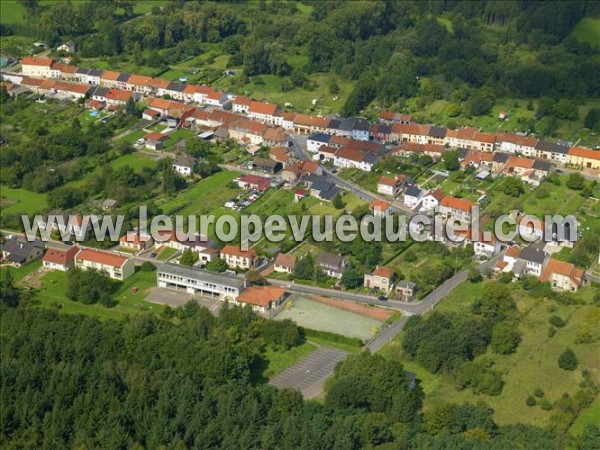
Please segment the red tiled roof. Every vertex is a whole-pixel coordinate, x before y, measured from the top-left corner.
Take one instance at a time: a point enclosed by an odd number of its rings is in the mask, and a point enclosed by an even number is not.
[[[221,249],[221,254],[230,255],[247,258],[251,258],[255,256],[255,254],[254,250],[250,249],[246,250],[243,250],[239,247],[232,245],[227,245]]]
[[[431,196],[439,202],[445,197],[445,195],[440,189],[436,189],[426,194]]]
[[[153,116],[153,117],[158,115],[161,114],[157,111],[152,109],[147,109],[142,113],[145,115]]]
[[[394,277],[394,272],[392,269],[385,267],[381,266],[377,266],[375,270],[373,270],[372,275],[383,277],[390,279]]]
[[[279,253],[276,258],[274,264],[276,266],[282,266],[288,268],[294,268],[297,259],[296,257],[292,255],[288,255],[283,253]]]
[[[54,62],[51,67],[54,70],[58,70],[62,72],[63,73],[74,73],[77,71],[77,67],[63,63],[58,62]]]
[[[231,102],[234,104],[240,105],[249,106],[253,100],[251,98],[243,96],[238,96]]]
[[[62,265],[64,266],[72,262],[79,251],[80,250],[78,246],[72,246],[71,248],[65,249],[49,248],[43,258],[44,263],[45,262]]]
[[[583,158],[600,160],[600,151],[579,147],[571,147],[568,152],[569,155]]]
[[[168,80],[164,80],[159,78],[152,78],[145,84],[148,86],[159,89],[165,89],[169,86],[170,82]]]
[[[285,289],[272,286],[250,286],[242,291],[242,293],[238,296],[237,301],[239,302],[261,307],[265,307],[270,303],[279,300],[285,293]]]
[[[101,80],[118,81],[118,77],[122,74],[119,72],[107,70],[102,73],[101,77]]]
[[[233,127],[239,128],[252,133],[256,135],[262,135],[268,129],[267,125],[257,122],[249,120],[241,120]]]
[[[53,59],[52,58],[44,57],[25,57],[21,59],[21,65],[41,66],[50,67],[51,67],[53,63]]]
[[[362,162],[367,154],[359,150],[354,149],[346,147],[342,147],[337,151],[335,156],[341,158],[357,162]]]
[[[148,133],[144,136],[144,140],[159,141],[160,141],[167,138],[167,136],[161,133],[157,132],[150,132],[152,133]]]
[[[117,89],[111,89],[105,96],[107,99],[119,101],[125,101],[125,102],[134,97],[134,93],[130,91],[126,91]]]
[[[519,254],[520,254],[520,250],[518,246],[514,245],[515,246],[511,246],[506,252],[506,256],[508,256],[514,258],[518,258]]]
[[[382,200],[377,199],[373,201],[372,201],[370,205],[370,209],[375,211],[375,210],[383,212],[388,210],[387,209],[391,206],[390,205],[389,203]]]
[[[87,248],[80,251],[75,258],[78,260],[94,262],[104,265],[115,267],[122,267],[128,259],[128,258],[113,253],[102,251]]]
[[[276,115],[278,107],[276,104],[264,103],[266,102],[251,101],[249,108],[249,112],[260,114],[269,115]]]
[[[276,161],[283,162],[287,162],[290,157],[290,155],[288,151],[282,147],[272,147],[269,152],[269,156],[276,160]]]
[[[142,75],[136,75],[134,74],[129,77],[126,84],[130,84],[138,86],[144,86],[148,84],[152,79],[151,77]]]
[[[549,280],[553,274],[558,274],[570,278],[572,282],[578,286],[582,285],[584,273],[583,269],[580,269],[570,263],[550,258],[540,277],[540,281],[545,282]]]
[[[515,144],[520,146],[527,147],[535,148],[538,142],[537,138],[529,136],[523,136],[505,133],[496,133],[496,139],[500,142],[507,142]]]
[[[467,212],[471,212],[471,207],[477,204],[466,200],[457,198],[450,196],[445,196],[440,203],[441,206],[443,206]]]

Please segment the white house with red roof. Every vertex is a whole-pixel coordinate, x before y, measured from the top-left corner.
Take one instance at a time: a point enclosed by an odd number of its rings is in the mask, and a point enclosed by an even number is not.
[[[282,126],[282,120],[281,111],[278,105],[264,102],[252,101],[249,106],[247,113],[250,118],[266,124],[273,125]]]
[[[403,175],[393,177],[387,176],[381,176],[378,181],[377,186],[377,192],[381,194],[389,196],[394,197],[399,194],[406,179]]]
[[[24,57],[21,61],[22,73],[27,76],[49,78],[60,78],[60,71],[51,68],[54,62],[52,58],[44,57]]]
[[[43,267],[56,270],[67,271],[74,267],[75,257],[80,250],[78,246],[72,246],[64,249],[54,248],[49,248],[42,259]]]
[[[437,212],[446,218],[452,217],[461,222],[469,222],[471,218],[471,209],[478,204],[470,201],[449,196],[446,196],[440,201]]]
[[[220,253],[220,257],[227,263],[230,268],[234,268],[249,269],[253,267],[255,258],[255,253],[252,249],[246,250],[242,250],[240,247],[232,245],[227,245],[221,249]]]
[[[370,208],[371,212],[374,217],[384,217],[393,213],[391,204],[382,200],[376,199],[370,204]]]
[[[75,256],[75,267],[85,270],[93,269],[105,272],[110,278],[122,281],[135,273],[135,263],[133,258],[123,256],[112,252],[96,250],[89,248],[84,248]]]
[[[368,288],[375,288],[387,292],[391,290],[393,283],[395,275],[394,271],[386,267],[378,266],[370,273],[364,274],[364,286]]]

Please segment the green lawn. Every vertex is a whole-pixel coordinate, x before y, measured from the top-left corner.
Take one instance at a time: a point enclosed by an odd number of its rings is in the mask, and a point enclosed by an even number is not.
[[[270,348],[267,348],[264,355],[267,361],[267,364],[263,373],[263,376],[267,378],[271,378],[294,364],[300,360],[308,356],[318,348],[316,345],[306,342],[287,351],[275,351]]]
[[[600,47],[600,19],[586,17],[581,19],[571,32],[571,35],[580,41],[589,43],[591,45],[596,48]]]
[[[21,5],[19,1],[15,0],[2,0],[0,3],[0,23],[13,24],[20,23],[24,22],[25,18],[25,8]]]
[[[576,436],[580,435],[583,430],[587,424],[598,424],[600,421],[600,396],[597,396],[593,404],[588,408],[583,411],[577,418],[569,430],[572,435]]]
[[[180,214],[184,215],[195,214],[208,214],[216,208],[220,207],[228,200],[242,190],[238,189],[233,189],[226,186],[230,181],[241,175],[237,172],[229,171],[223,171],[215,174],[206,179],[202,180],[191,187],[177,194],[175,198],[171,199],[164,203],[159,205],[165,214]]]
[[[163,249],[159,252],[158,256],[158,260],[165,261],[169,259],[178,252],[177,251],[177,250],[171,247],[163,247]]]
[[[144,168],[151,168],[157,166],[157,161],[143,154],[139,153],[132,153],[120,157],[111,161],[110,165],[115,169],[117,169],[127,165],[128,166],[132,167],[135,171],[139,171]]]
[[[36,193],[20,188],[10,188],[3,185],[0,189],[0,196],[2,207],[2,214],[14,213],[19,214],[23,213],[28,214],[34,214],[44,211],[47,207],[47,194]]]
[[[142,311],[160,311],[160,307],[143,301],[148,289],[156,285],[156,272],[146,272],[138,269],[134,275],[122,282],[110,282],[115,289],[114,298],[118,303],[114,308],[107,308],[98,304],[88,305],[73,301],[66,297],[67,273],[59,271],[52,271],[41,277],[42,286],[35,290],[34,300],[38,300],[42,306],[57,307],[62,311],[68,313],[89,315],[103,319],[121,319],[127,315]],[[138,288],[137,294],[132,291],[134,287]]]
[[[0,276],[3,281],[6,273],[10,270],[13,277],[14,282],[18,282],[26,276],[31,273],[37,270],[42,266],[42,260],[38,260],[17,268],[15,267],[3,267],[0,271]]]

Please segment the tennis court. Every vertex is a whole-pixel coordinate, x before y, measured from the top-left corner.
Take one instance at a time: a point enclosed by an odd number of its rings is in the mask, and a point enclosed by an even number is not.
[[[359,338],[363,340],[369,340],[374,334],[374,330],[378,329],[382,326],[382,322],[372,318],[362,316],[358,314],[342,310],[338,308],[314,301],[302,296],[294,296],[290,299],[292,306],[291,308],[286,307],[281,313],[277,315],[276,320],[290,319],[299,325],[303,327],[321,331],[331,332],[350,337]]]

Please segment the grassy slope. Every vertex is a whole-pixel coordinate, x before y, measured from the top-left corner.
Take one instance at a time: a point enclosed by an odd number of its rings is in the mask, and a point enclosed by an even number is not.
[[[579,22],[574,28],[571,33],[571,35],[580,41],[586,42],[595,47],[600,47],[600,19],[596,18],[587,18],[587,17],[580,20]]]
[[[119,319],[142,310],[159,311],[161,307],[143,302],[147,289],[156,286],[156,272],[138,271],[124,282],[116,284],[116,290],[113,297],[119,302],[114,308],[107,308],[101,305],[86,305],[66,298],[66,273],[58,271],[49,272],[40,278],[43,284],[34,295],[34,299],[44,306],[58,306],[63,312],[84,314],[93,316],[103,319]],[[132,290],[133,286],[139,289],[136,294]]]
[[[575,336],[582,330],[590,330],[599,340],[600,310],[597,306],[563,306],[544,299],[532,299],[519,291],[514,294],[523,317],[519,326],[523,339],[516,353],[504,356],[490,353],[486,355],[495,362],[495,369],[500,371],[506,384],[501,396],[474,395],[470,389],[459,391],[448,374],[432,375],[416,363],[404,360],[401,348],[403,333],[382,351],[386,357],[401,359],[408,369],[416,373],[426,394],[425,409],[430,409],[437,404],[445,402],[484,402],[494,409],[495,420],[500,424],[509,424],[518,421],[541,426],[546,425],[553,411],[544,411],[538,406],[532,408],[525,405],[525,400],[537,387],[541,387],[551,402],[558,400],[565,391],[572,395],[578,390],[578,384],[582,379],[581,370],[586,369],[591,371],[597,382],[600,382],[600,362],[597,357],[597,341],[591,344],[574,344]],[[464,315],[480,290],[480,284],[463,283],[448,296],[436,309]],[[579,369],[573,372],[566,372],[557,367],[557,357],[567,345],[574,350],[579,360]],[[554,337],[548,338],[547,334],[549,326],[548,317],[554,313],[567,321],[567,325],[558,331]],[[591,293],[591,288],[585,288],[580,295],[587,298]],[[551,307],[556,309],[552,312],[548,311]]]

